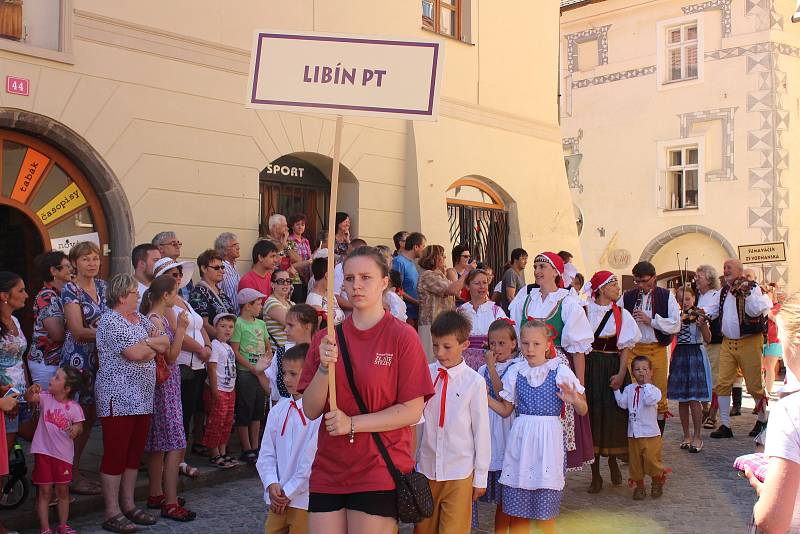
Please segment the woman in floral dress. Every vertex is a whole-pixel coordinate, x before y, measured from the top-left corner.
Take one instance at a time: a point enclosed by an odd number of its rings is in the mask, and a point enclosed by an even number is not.
[[[61,291],[61,295],[66,323],[66,333],[62,351],[61,366],[69,365],[81,370],[85,377],[86,387],[78,398],[85,415],[84,429],[75,440],[75,447],[72,491],[79,494],[95,495],[101,493],[101,486],[83,479],[80,469],[80,462],[82,454],[91,434],[96,417],[94,387],[98,366],[98,357],[96,345],[96,327],[101,316],[108,308],[106,300],[106,282],[98,277],[100,268],[100,249],[94,242],[82,242],[77,244],[70,250],[69,258],[76,276],[74,280],[65,284]]]

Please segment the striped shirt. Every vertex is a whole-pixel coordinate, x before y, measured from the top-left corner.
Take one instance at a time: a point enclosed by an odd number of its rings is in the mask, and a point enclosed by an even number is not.
[[[274,296],[270,296],[265,302],[263,306],[263,319],[267,326],[268,331],[275,339],[281,347],[287,343],[287,337],[284,324],[272,318],[268,315],[271,309],[277,306],[285,308],[287,312],[290,307],[295,304],[290,301],[287,307]]]
[[[239,306],[237,298],[237,295],[240,276],[234,264],[226,260],[223,261],[224,269],[223,279],[218,286],[228,297],[233,305],[235,315],[239,315]]]

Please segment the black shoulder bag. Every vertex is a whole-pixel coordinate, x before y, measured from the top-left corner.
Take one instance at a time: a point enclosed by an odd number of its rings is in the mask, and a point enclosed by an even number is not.
[[[433,510],[433,500],[427,478],[414,470],[407,474],[401,473],[394,464],[378,432],[373,432],[372,436],[379,450],[396,485],[396,498],[398,518],[402,523],[417,523],[426,518],[431,517]],[[348,348],[341,324],[336,326],[337,337],[340,351],[350,387],[361,412],[365,414],[370,413],[365,404],[356,386]]]

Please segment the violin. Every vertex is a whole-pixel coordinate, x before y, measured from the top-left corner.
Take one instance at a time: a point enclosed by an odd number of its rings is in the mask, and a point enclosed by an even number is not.
[[[682,311],[681,314],[681,319],[684,324],[688,324],[696,321],[701,317],[708,322],[708,317],[706,313],[703,309],[696,306],[692,306],[692,307]]]
[[[753,289],[758,285],[757,282],[748,280],[744,277],[739,277],[733,281],[730,285],[730,293],[736,297],[745,297],[749,296]]]

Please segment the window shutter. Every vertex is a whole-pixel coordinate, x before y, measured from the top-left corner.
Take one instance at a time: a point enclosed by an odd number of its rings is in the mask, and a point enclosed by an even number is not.
[[[662,210],[667,208],[667,186],[666,182],[667,178],[667,172],[662,170],[658,170],[657,193],[657,208]]]

